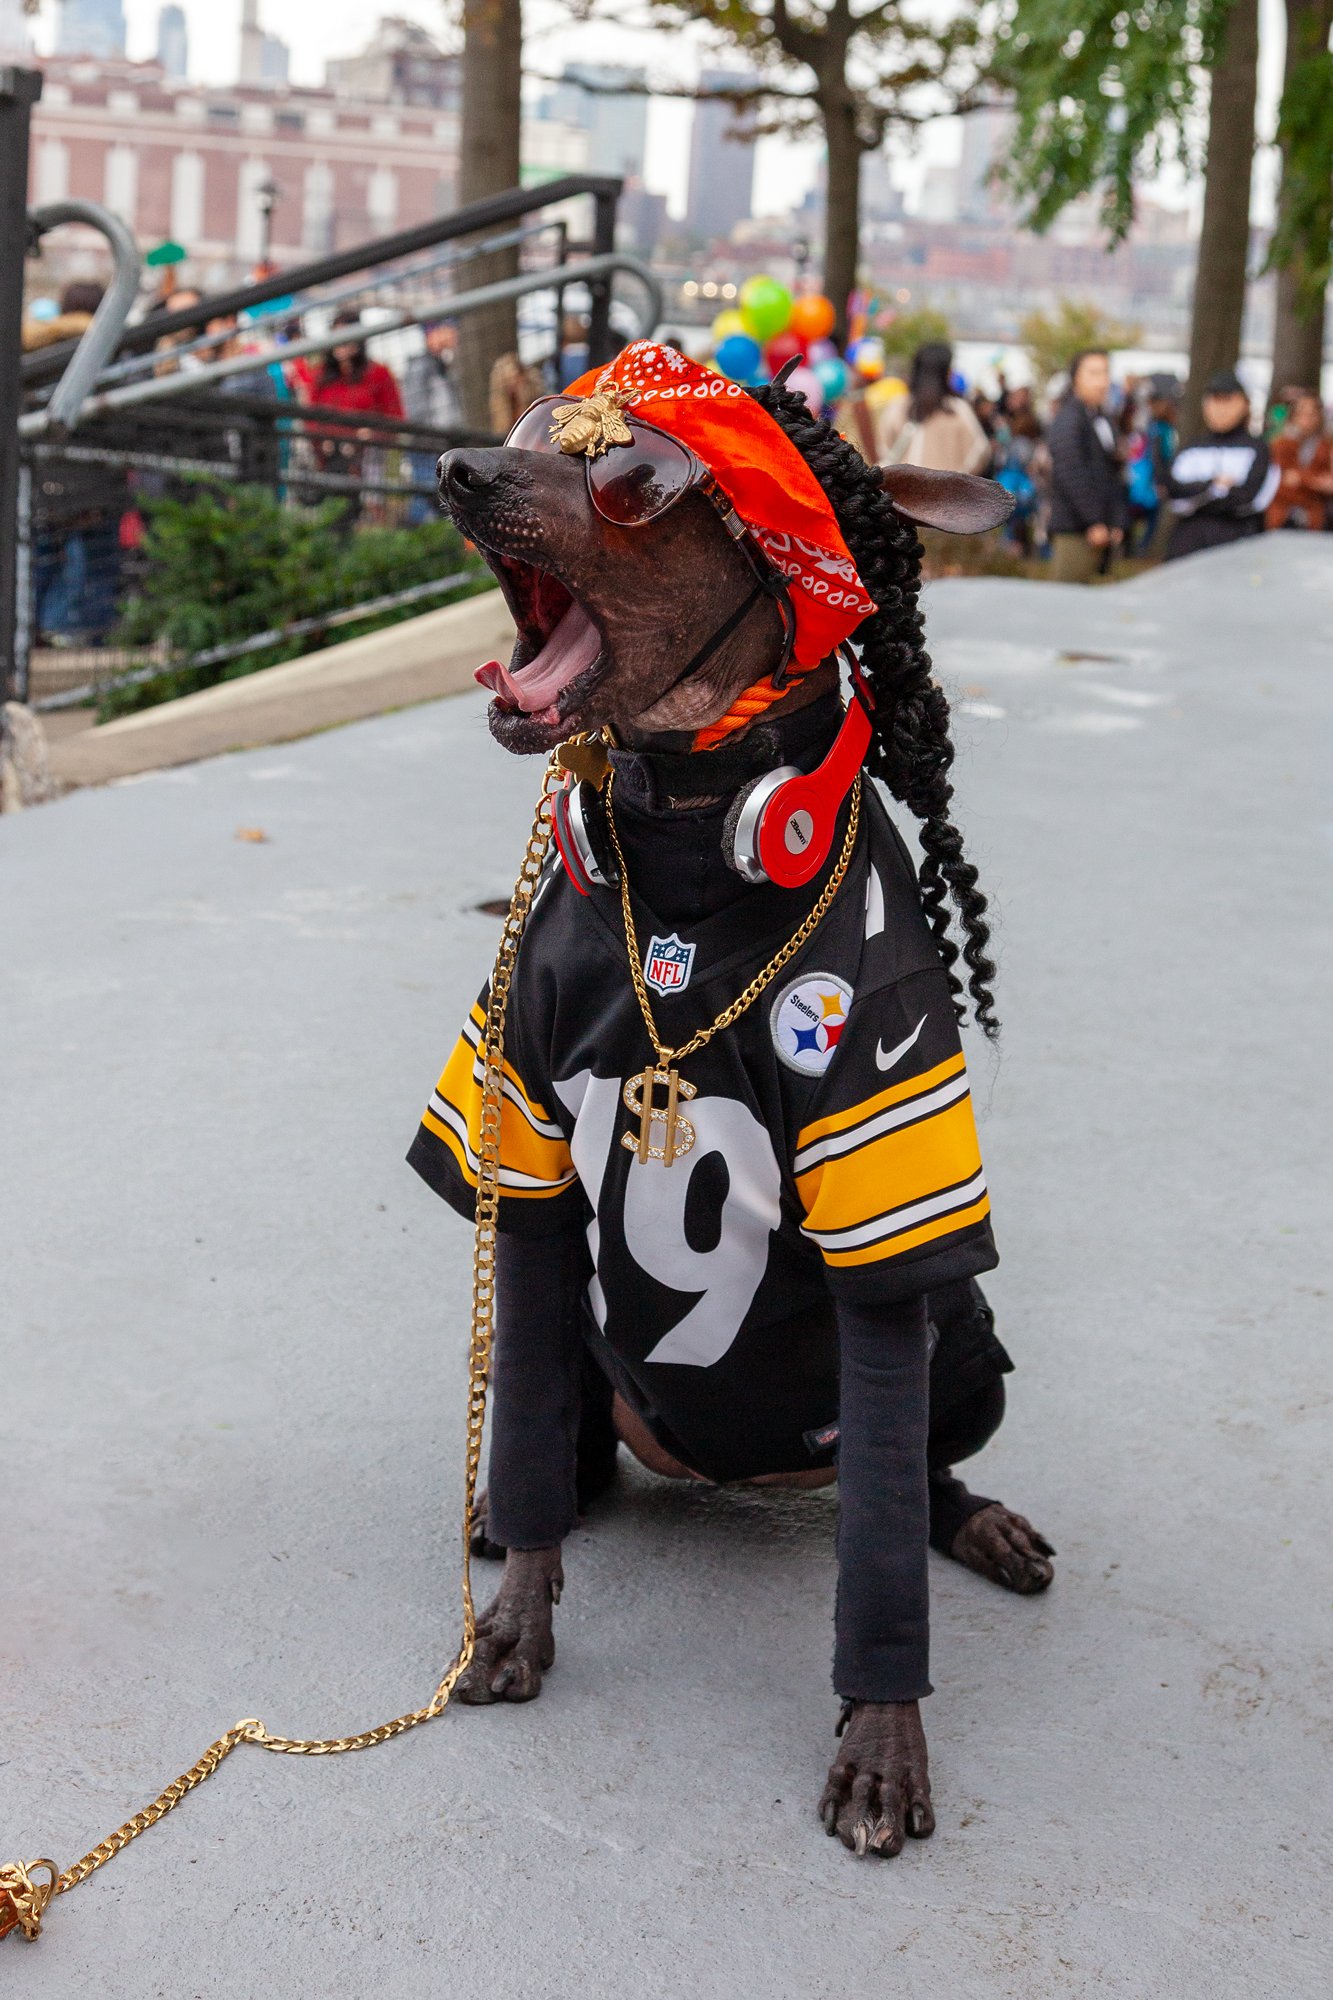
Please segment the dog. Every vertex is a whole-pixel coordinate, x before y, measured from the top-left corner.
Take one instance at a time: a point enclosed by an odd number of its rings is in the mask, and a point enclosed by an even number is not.
[[[518,627],[511,662],[481,668],[495,740],[518,755],[564,751],[585,848],[547,866],[518,959],[506,1038],[490,1485],[473,1544],[506,1565],[458,1695],[472,1704],[535,1698],[552,1663],[563,1537],[613,1477],[620,1443],[662,1477],[816,1486],[839,1480],[839,1583],[834,1685],[843,1702],[838,1744],[818,1806],[825,1829],[858,1855],[891,1856],[935,1827],[920,1706],[926,1680],[926,1544],[1020,1594],[1049,1586],[1054,1549],[1023,1516],[969,1491],[951,1470],[999,1425],[1009,1364],[976,1278],[996,1261],[955,1016],[965,1003],[994,1032],[984,899],[950,816],[948,715],[921,641],[917,523],[964,531],[1002,519],[1008,498],[984,481],[897,467],[881,475],[780,383],[752,394],[643,341],[523,418],[505,447],[448,451],[438,467],[441,501],[493,570]],[[408,1156],[429,1183],[465,1215],[475,1206],[484,1002],[473,1010]],[[778,765],[824,788],[827,860],[792,888],[744,869],[745,801],[770,795]],[[832,779],[855,724],[865,763],[920,824],[920,871],[867,780]],[[847,714],[839,697],[839,645],[859,651]]]

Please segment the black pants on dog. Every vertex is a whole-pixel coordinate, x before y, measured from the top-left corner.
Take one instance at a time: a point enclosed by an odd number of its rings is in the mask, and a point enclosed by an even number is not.
[[[906,1700],[928,1691],[924,1665],[928,1619],[923,1559],[926,1542],[947,1553],[967,1516],[992,1503],[968,1491],[951,1468],[979,1451],[1002,1422],[1009,1357],[994,1335],[992,1315],[975,1280],[893,1306],[837,1307],[841,1367],[839,1448],[856,1454],[855,1477],[843,1480],[839,1532],[839,1594],[834,1681],[839,1693],[869,1700]],[[612,1418],[613,1388],[582,1338],[588,1250],[581,1234],[501,1238],[487,1540],[519,1549],[554,1546],[570,1533],[580,1512],[611,1481],[618,1444]],[[924,1476],[917,1442],[925,1435]]]

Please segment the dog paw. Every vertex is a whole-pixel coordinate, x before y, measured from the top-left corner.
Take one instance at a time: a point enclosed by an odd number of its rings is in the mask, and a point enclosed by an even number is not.
[[[509,1552],[501,1587],[494,1601],[478,1615],[473,1658],[456,1686],[457,1699],[469,1705],[530,1701],[540,1694],[544,1675],[554,1663],[553,1608],[564,1586],[559,1548]]]
[[[969,1568],[1008,1589],[1021,1594],[1038,1594],[1050,1586],[1054,1573],[1050,1559],[1057,1552],[1025,1518],[997,1502],[968,1516],[949,1549],[951,1556]]]
[[[835,1836],[858,1857],[892,1858],[900,1852],[907,1838],[926,1839],[936,1830],[931,1802],[927,1749],[917,1701],[898,1703],[850,1703],[838,1753],[831,1765],[819,1806],[819,1815],[830,1838]]]

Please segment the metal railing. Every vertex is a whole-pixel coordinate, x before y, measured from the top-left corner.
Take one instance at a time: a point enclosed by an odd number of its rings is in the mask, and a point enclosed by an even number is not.
[[[554,355],[545,378],[513,360],[534,391],[556,385],[564,295],[579,286],[587,298],[587,361],[607,357],[631,329],[649,333],[661,317],[661,289],[647,266],[613,249],[618,180],[574,174],[536,189],[516,190],[419,226],[129,324],[123,319],[133,241],[106,228],[119,275],[82,342],[43,349],[22,359],[23,404],[14,427],[22,468],[11,516],[21,569],[10,631],[0,630],[0,666],[10,691],[43,707],[71,706],[170,676],[173,692],[193,673],[208,679],[320,643],[325,632],[379,619],[475,583],[476,570],[439,518],[433,461],[449,445],[491,436],[450,421],[338,408],[321,399],[331,380],[330,350],[351,343],[398,360],[416,328],[442,318],[461,321],[499,302],[550,294]],[[275,619],[256,610],[249,628],[193,645],[131,631],[163,553],[155,523],[169,519],[176,534],[210,495],[231,493],[233,509],[252,488],[270,496],[259,512],[271,530],[277,513],[299,537],[303,520],[342,540],[357,587]],[[369,530],[391,530],[406,566],[401,588],[374,587],[375,566],[355,561]],[[525,265],[515,277],[468,285],[473,260],[517,247]],[[90,204],[63,204],[31,218],[40,231],[66,221],[102,223]],[[577,196],[592,199],[592,241],[571,244],[566,205]],[[355,330],[329,324],[335,306],[375,309]],[[627,279],[630,295],[613,304],[613,288]]]

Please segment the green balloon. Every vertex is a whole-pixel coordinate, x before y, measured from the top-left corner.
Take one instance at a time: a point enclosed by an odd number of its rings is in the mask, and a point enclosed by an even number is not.
[[[757,275],[747,280],[740,290],[739,307],[746,331],[763,345],[785,330],[791,317],[793,301],[788,289],[771,277]]]

